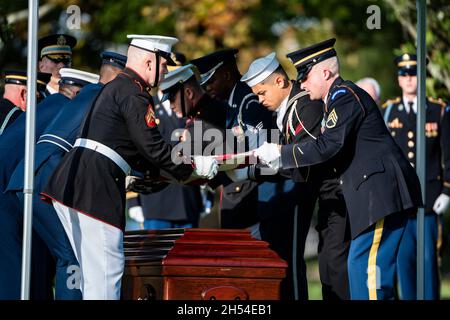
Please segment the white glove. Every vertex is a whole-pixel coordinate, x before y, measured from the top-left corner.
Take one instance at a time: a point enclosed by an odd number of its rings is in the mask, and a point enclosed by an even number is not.
[[[143,211],[141,206],[135,206],[128,209],[129,217],[138,222],[139,223],[143,223],[145,219],[144,216]]]
[[[242,181],[249,180],[248,169],[248,167],[244,167],[244,168],[225,171],[226,175],[234,182],[238,182]]]
[[[438,196],[438,197],[435,201],[434,206],[433,204],[433,209],[436,213],[436,214],[440,215],[446,212],[449,207],[450,203],[450,197],[447,195],[443,193]]]
[[[255,150],[255,155],[260,159],[262,163],[268,166],[275,171],[279,171],[278,170],[281,166],[281,155],[278,144],[264,142],[262,146],[261,146]]]
[[[195,156],[193,157],[194,167],[195,165],[194,173],[198,176],[204,178],[211,179],[217,174],[218,170],[218,164],[217,160],[212,157],[208,156]]]

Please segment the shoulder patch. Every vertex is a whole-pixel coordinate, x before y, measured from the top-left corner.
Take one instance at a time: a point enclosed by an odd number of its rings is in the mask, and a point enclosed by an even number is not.
[[[398,103],[402,100],[401,99],[400,97],[397,97],[393,99],[389,99],[382,105],[382,109],[383,108],[389,107],[388,106],[393,104]]]
[[[331,97],[331,101],[333,101],[336,97],[336,96],[340,94],[344,94],[348,92],[347,91],[346,89],[339,89],[333,93]]]
[[[333,109],[327,118],[326,123],[326,127],[328,128],[332,128],[336,126],[338,119],[338,117],[335,109]]]

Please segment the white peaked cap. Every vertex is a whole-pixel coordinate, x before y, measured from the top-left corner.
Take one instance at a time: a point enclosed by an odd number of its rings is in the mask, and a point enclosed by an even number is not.
[[[90,83],[97,83],[99,82],[100,76],[96,74],[79,70],[78,69],[66,68],[61,68],[59,72],[61,76],[61,80],[62,80],[67,83],[74,82],[75,84],[79,84],[84,85]]]
[[[172,46],[179,42],[178,38],[162,36],[154,35],[141,35],[131,34],[126,37],[132,39],[131,44],[132,45],[145,50],[154,52],[155,51],[162,51],[168,53],[170,53],[172,49]]]
[[[258,84],[264,80],[269,76],[277,69],[280,64],[276,57],[275,51],[264,57],[254,60],[251,64],[246,74],[243,75],[241,79],[242,82],[246,82],[248,86],[252,87]]]
[[[194,67],[192,64],[188,64],[188,65],[180,67],[173,71],[169,72],[165,74],[164,78],[159,86],[159,89],[164,92],[165,91],[169,89],[175,85],[179,83],[184,83],[194,75],[194,73],[192,69]]]

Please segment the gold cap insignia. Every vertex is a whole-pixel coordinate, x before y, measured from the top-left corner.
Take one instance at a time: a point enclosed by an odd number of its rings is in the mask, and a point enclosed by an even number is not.
[[[62,45],[66,45],[66,40],[64,36],[62,35],[58,37],[57,41],[57,45],[64,46]]]

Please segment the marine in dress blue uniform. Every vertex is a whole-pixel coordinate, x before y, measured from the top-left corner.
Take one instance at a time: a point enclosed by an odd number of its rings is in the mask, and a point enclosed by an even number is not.
[[[22,240],[22,213],[18,199],[13,192],[4,192],[15,168],[24,157],[25,141],[25,113],[22,113],[4,133],[0,138],[0,201],[2,205],[0,209],[0,226],[2,230],[0,238],[0,255],[4,258],[0,259],[0,299],[10,299],[15,300],[20,299],[20,280]],[[32,260],[31,295],[32,299],[44,299],[49,298],[48,281],[40,269],[42,265],[46,265],[47,248],[39,236],[33,233]],[[58,93],[37,105],[36,122],[36,135],[39,136],[51,120],[69,99],[63,95]]]
[[[194,164],[181,162],[176,164],[172,158],[172,149],[162,138],[157,128],[149,86],[157,86],[158,82],[165,70],[166,61],[170,61],[171,46],[179,40],[175,38],[159,36],[129,35],[132,39],[128,52],[127,67],[113,80],[106,85],[93,103],[83,122],[79,136],[75,142],[74,146],[58,165],[41,194],[48,200],[51,199],[75,251],[81,266],[83,299],[119,299],[124,265],[123,240],[123,232],[125,225],[125,180],[131,169],[142,172],[163,169],[175,180],[186,180],[194,170],[197,174],[210,177],[217,168],[217,163],[201,158],[198,163],[193,158]],[[97,239],[100,232],[104,237]]]
[[[385,125],[381,114],[375,102],[366,92],[351,82],[343,80],[339,75],[338,62],[334,48],[335,39],[331,39],[300,50],[291,55],[298,72],[298,79],[312,98],[322,98],[325,103],[325,127],[323,132],[316,140],[279,146],[274,144],[266,144],[256,150],[256,155],[264,162],[275,168],[281,166],[286,169],[308,166],[332,160],[334,168],[340,177],[340,183],[347,207],[352,238],[348,260],[348,267],[351,299],[392,299],[394,295],[395,269],[398,251],[409,214],[415,214],[418,206],[422,205],[419,180],[412,167],[392,138]],[[318,81],[316,86],[310,86],[312,80]]]
[[[262,143],[260,133],[262,129],[272,129],[272,114],[260,105],[257,96],[253,93],[248,85],[240,81],[241,75],[237,67],[236,60],[237,49],[224,49],[190,61],[198,68],[201,75],[200,83],[212,98],[226,101],[228,105],[226,116],[226,129],[231,130],[235,138],[236,145],[241,151],[253,149]],[[222,174],[217,177],[216,184],[224,183],[221,198],[221,228],[244,228],[254,226],[258,221],[258,183],[251,181],[232,182]]]
[[[424,299],[439,299],[440,288],[438,263],[439,247],[442,240],[442,214],[447,210],[450,193],[450,145],[447,140],[450,132],[450,118],[447,106],[441,99],[428,98],[426,102],[426,122],[425,126],[426,146],[426,180],[425,211],[425,260],[424,264],[425,276]],[[417,55],[405,53],[397,57],[394,61],[398,68],[399,83],[404,87],[402,96],[386,101],[382,107],[384,119],[393,138],[414,168],[416,164],[416,131],[417,97]],[[397,264],[400,298],[408,300],[415,300],[417,289],[417,262],[416,257],[417,235],[417,218],[413,216],[408,219],[404,237],[400,246]],[[440,197],[447,200],[447,205],[440,209],[434,210],[435,205],[442,200],[436,200]],[[412,82],[405,87],[407,81]]]
[[[194,186],[174,184],[170,184],[161,191],[149,194],[136,194],[135,199],[131,204],[129,200],[129,206],[140,206],[144,220],[143,225],[145,229],[184,228],[194,228],[198,227],[199,218],[203,209],[203,205],[199,186]],[[166,142],[174,145],[179,142],[172,140],[174,132],[177,137],[181,136],[180,130],[186,126],[186,118],[180,118],[171,110],[169,101],[161,102],[158,96],[154,98],[155,104],[155,116],[158,123],[158,129]],[[163,105],[169,103],[169,108]]]

